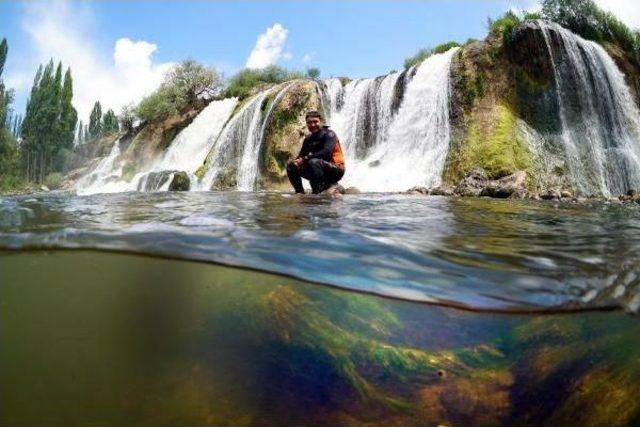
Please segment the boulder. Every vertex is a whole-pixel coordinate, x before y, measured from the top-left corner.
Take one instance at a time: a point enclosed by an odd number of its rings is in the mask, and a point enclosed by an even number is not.
[[[524,198],[526,195],[526,184],[527,174],[523,171],[519,171],[512,174],[496,180],[488,181],[485,187],[481,191],[479,195],[497,198]]]
[[[172,180],[169,186],[169,191],[189,191],[190,187],[190,180],[186,172],[182,171],[177,171],[179,172],[175,172]]]
[[[564,191],[561,191],[561,198],[571,198],[573,197],[572,193],[566,190],[562,190]]]
[[[550,189],[540,194],[540,198],[544,200],[557,200],[561,198],[561,194],[559,190],[555,189]]]
[[[423,186],[415,186],[406,191],[407,194],[417,194],[428,195],[429,193],[429,189]]]
[[[430,195],[441,196],[450,196],[454,195],[454,190],[453,188],[445,187],[435,187],[431,189],[430,188],[429,193]]]
[[[339,184],[335,184],[320,193],[322,195],[326,195],[334,197],[339,197],[344,194],[345,194],[346,189]]]
[[[345,189],[343,194],[350,195],[356,194],[360,194],[362,192],[356,187],[355,187],[351,186],[353,187],[348,187]]]
[[[488,179],[484,170],[480,169],[474,169],[465,176],[458,184],[454,189],[454,193],[465,197],[472,196],[479,196],[482,191],[486,186],[488,182]]]

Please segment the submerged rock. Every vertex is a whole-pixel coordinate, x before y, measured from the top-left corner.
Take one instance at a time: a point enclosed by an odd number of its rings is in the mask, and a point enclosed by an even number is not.
[[[172,180],[169,186],[169,191],[190,191],[190,180],[186,172],[182,171],[177,171],[174,175]]]

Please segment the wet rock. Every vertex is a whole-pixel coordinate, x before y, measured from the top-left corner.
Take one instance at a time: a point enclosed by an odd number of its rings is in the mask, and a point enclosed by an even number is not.
[[[561,192],[556,189],[550,189],[540,194],[540,198],[544,200],[557,200],[561,198]]]
[[[436,187],[429,190],[429,194],[439,196],[450,196],[454,195],[454,189],[445,187]]]
[[[497,198],[524,198],[526,195],[526,184],[527,174],[523,171],[519,171],[515,173],[493,181],[488,181],[485,187],[481,191],[479,195]]]
[[[41,185],[40,188],[40,190],[45,192],[49,192],[51,190],[45,185]]]
[[[429,189],[423,186],[415,186],[411,188],[405,193],[409,194],[413,194],[418,195],[416,194],[428,195],[429,193]]]
[[[169,186],[169,191],[189,191],[190,187],[190,180],[186,172],[182,171],[179,171],[174,174],[174,176]]]
[[[345,189],[343,194],[348,195],[359,194],[362,192],[356,187],[351,186],[353,187],[348,187]]]
[[[566,190],[562,191],[561,192],[561,198],[571,198],[573,197],[572,193]]]
[[[486,186],[488,182],[488,179],[484,170],[480,169],[474,169],[465,176],[458,184],[454,189],[454,193],[463,196],[468,197],[479,196],[482,191]]]
[[[334,197],[339,197],[344,194],[345,194],[346,189],[339,184],[335,184],[320,193],[322,195],[326,195]]]

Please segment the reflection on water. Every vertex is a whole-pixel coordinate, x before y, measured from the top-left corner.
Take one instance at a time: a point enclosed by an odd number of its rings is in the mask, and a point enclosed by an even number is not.
[[[316,282],[410,300],[443,303],[481,309],[504,310],[533,310],[623,306],[634,312],[640,307],[639,279],[640,251],[640,210],[637,205],[621,206],[596,202],[589,204],[561,204],[495,200],[365,194],[345,197],[341,201],[317,196],[296,197],[280,193],[205,192],[201,193],[123,193],[79,197],[61,192],[0,199],[0,249],[51,248],[98,248],[170,256],[184,259],[203,260],[276,272]]]
[[[0,426],[136,425],[248,426],[253,425],[526,425],[634,425],[640,421],[640,362],[639,321],[620,312],[528,316],[469,312],[333,290],[278,276],[200,263],[86,251],[10,252],[0,255],[0,344]]]

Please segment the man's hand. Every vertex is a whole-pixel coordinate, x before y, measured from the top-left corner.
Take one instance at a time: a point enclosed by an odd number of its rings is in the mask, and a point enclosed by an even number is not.
[[[305,160],[301,158],[297,158],[293,160],[293,164],[298,168],[299,168],[303,165],[304,161]]]

